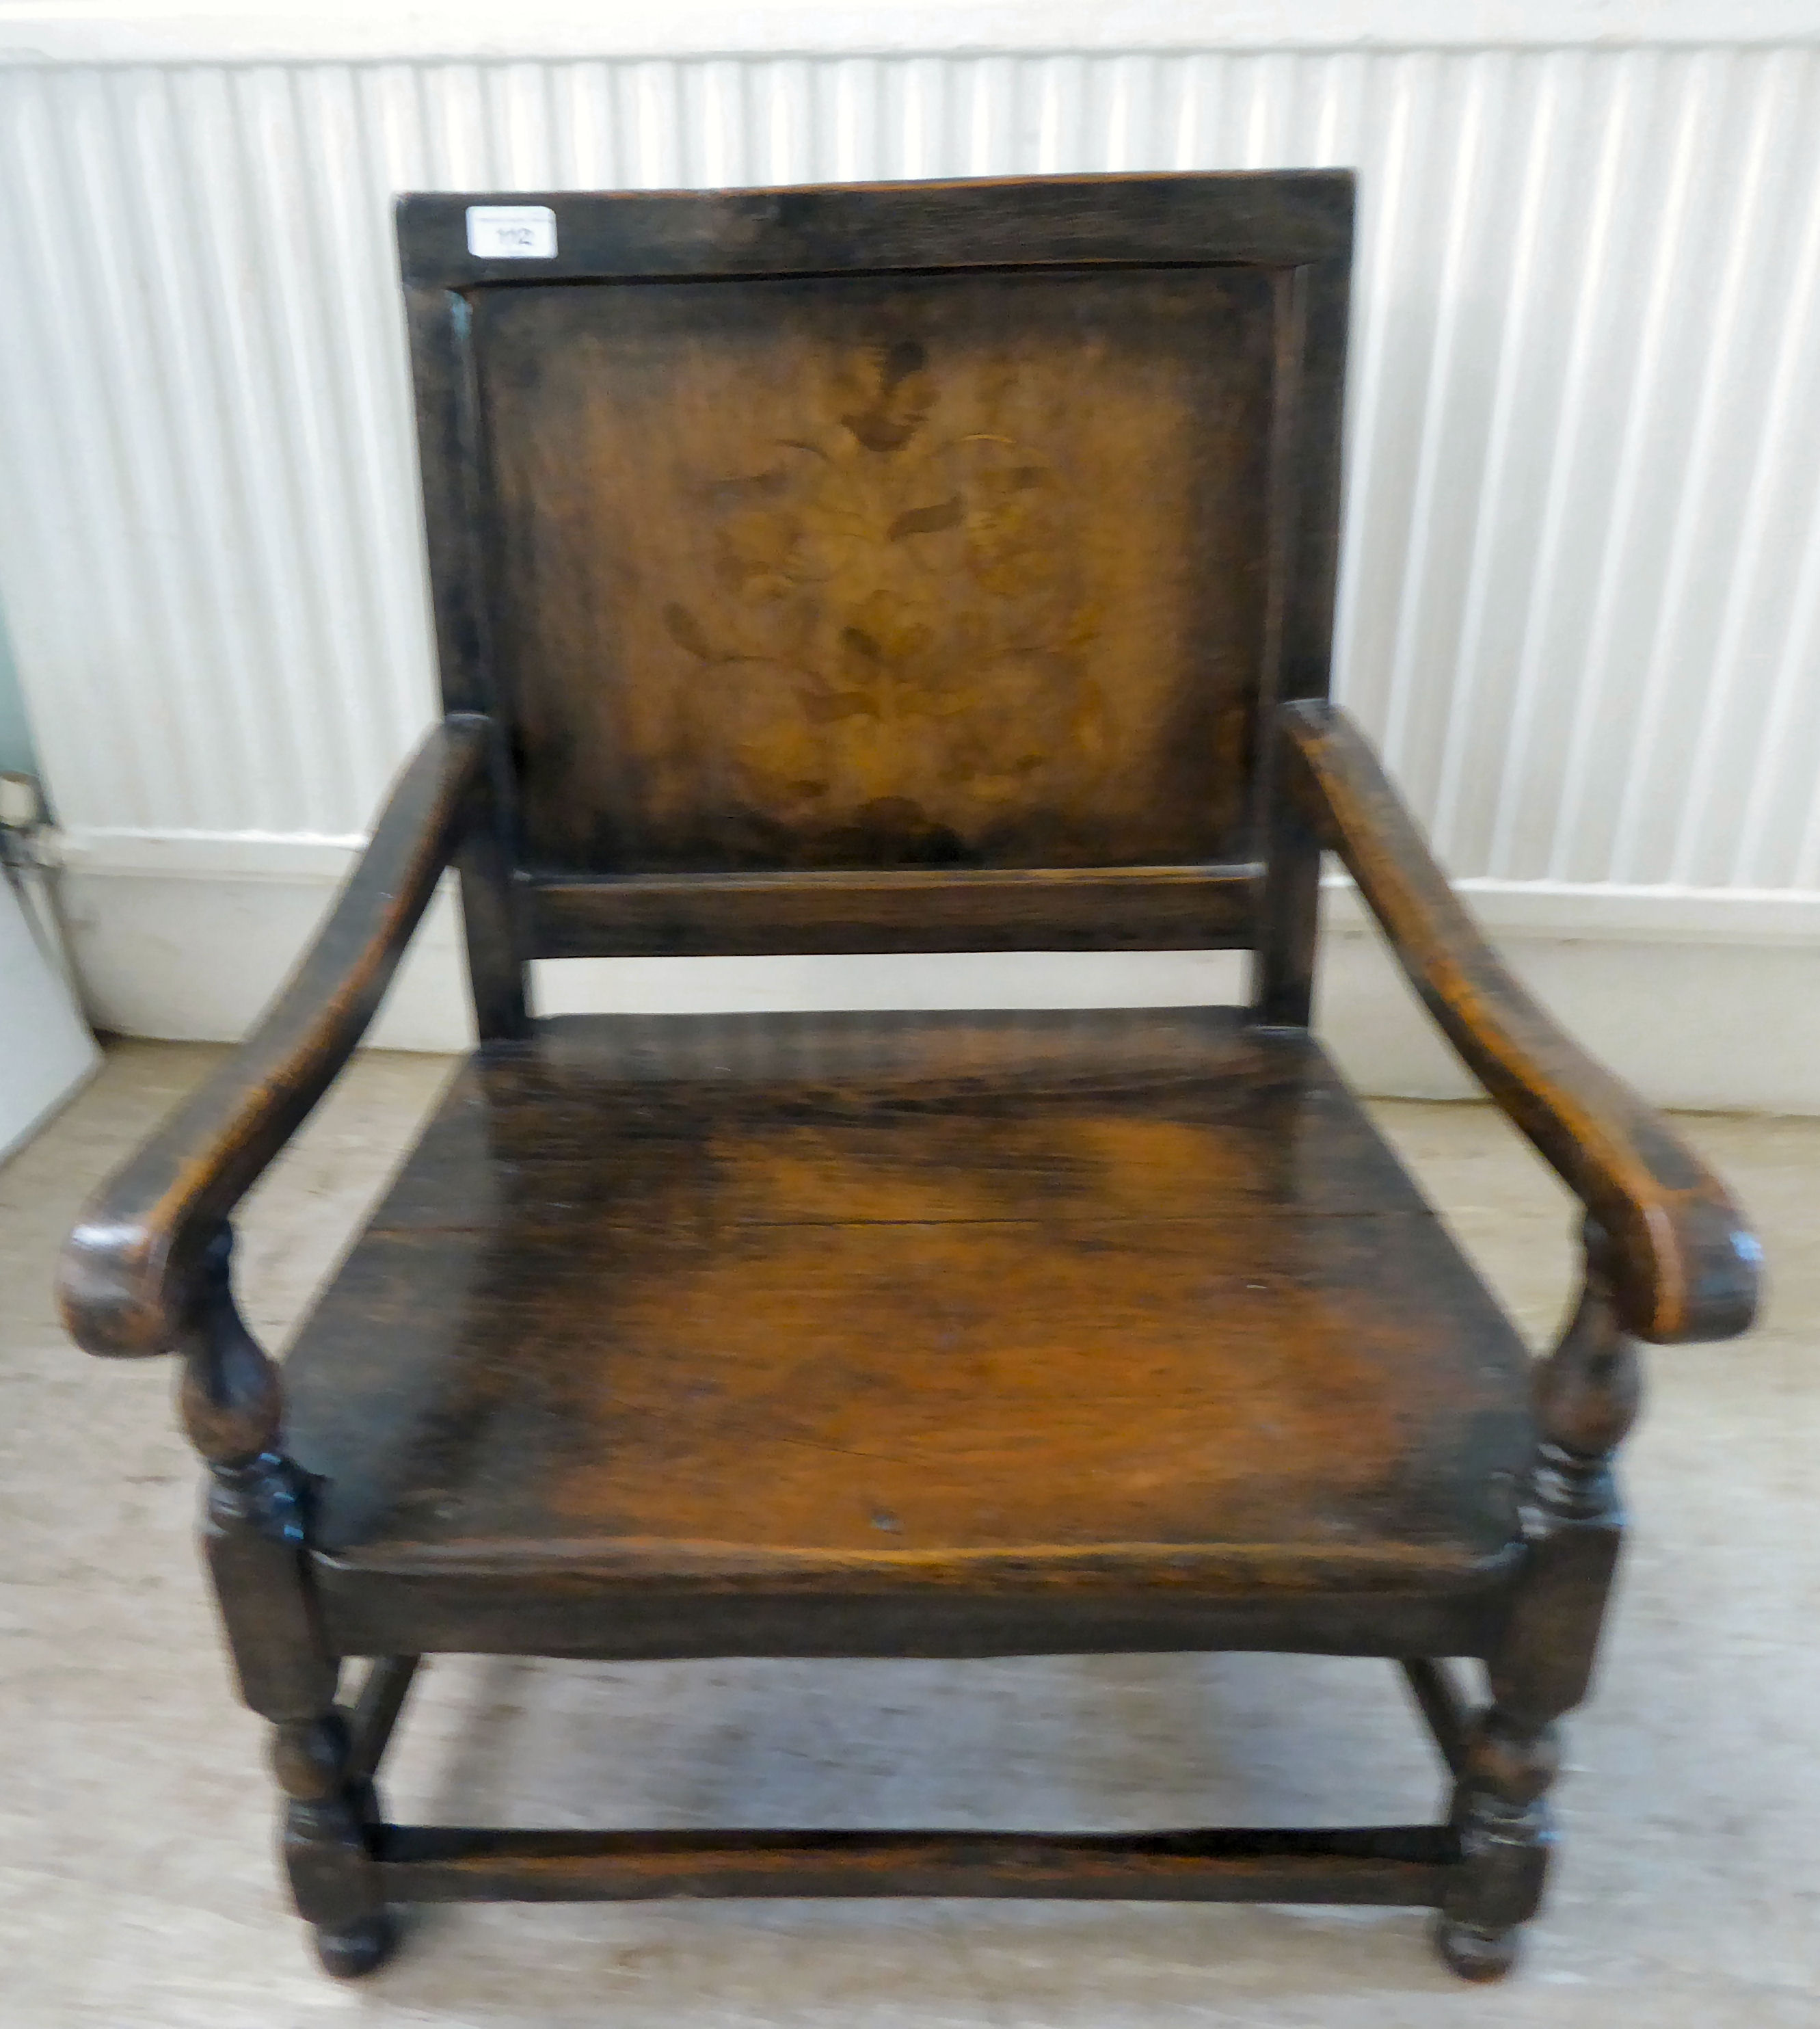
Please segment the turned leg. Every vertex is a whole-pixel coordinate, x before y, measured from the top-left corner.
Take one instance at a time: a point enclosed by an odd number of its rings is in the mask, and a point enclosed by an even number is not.
[[[186,1428],[211,1472],[202,1537],[243,1699],[273,1725],[272,1765],[286,1797],[282,1846],[298,1912],[313,1926],[317,1953],[329,1972],[350,1977],[373,1969],[388,1955],[393,1939],[370,1847],[371,1774],[354,1762],[347,1721],[335,1705],[339,1663],[323,1643],[304,1557],[304,1479],[279,1448],[282,1400],[279,1374],[247,1331],[234,1305],[228,1278],[231,1238],[224,1226],[206,1258],[187,1340],[181,1400]]]
[[[1559,1762],[1555,1727],[1519,1728],[1496,1702],[1481,1716],[1468,1744],[1466,1763],[1455,1788],[1452,1819],[1462,1842],[1462,1864],[1434,1926],[1436,1947],[1445,1964],[1461,1976],[1476,1982],[1500,1979],[1515,1962],[1522,1926],[1540,1908],[1553,1834],[1545,1795]]]
[[[395,1940],[392,1923],[381,1899],[369,1843],[370,1785],[357,1782],[350,1767],[350,1738],[346,1721],[339,1712],[326,1712],[310,1719],[278,1724],[272,1744],[273,1768],[288,1800],[284,1818],[282,1845],[297,1908],[313,1926],[316,1949],[325,1969],[339,1977],[354,1977],[374,1969],[389,1956]]]
[[[1506,1627],[1489,1664],[1491,1702],[1473,1725],[1455,1795],[1452,1821],[1462,1839],[1462,1861],[1436,1923],[1436,1946],[1446,1964],[1466,1979],[1499,1979],[1514,1964],[1522,1927],[1540,1905],[1553,1835],[1546,1796],[1559,1762],[1556,1720],[1584,1700],[1590,1680],[1601,1621],[1622,1539],[1622,1515],[1610,1462],[1637,1411],[1638,1374],[1635,1349],[1618,1327],[1609,1299],[1603,1233],[1588,1224],[1585,1282],[1575,1314],[1555,1351],[1536,1369],[1536,1400],[1540,1441],[1522,1504],[1526,1557]]]

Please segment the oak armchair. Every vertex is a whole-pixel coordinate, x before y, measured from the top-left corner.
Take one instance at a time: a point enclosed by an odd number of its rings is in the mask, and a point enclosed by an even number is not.
[[[318,940],[253,1036],[89,1207],[64,1259],[65,1314],[90,1352],[184,1359],[183,1416],[212,1478],[203,1536],[243,1697],[272,1723],[291,1884],[331,1972],[364,1972],[391,1949],[391,1906],[437,1899],[937,1894],[1369,1902],[1433,1907],[1446,1961],[1470,1979],[1500,1974],[1543,1890],[1556,1721],[1585,1696],[1622,1528],[1610,1462],[1637,1407],[1635,1341],[1722,1338],[1751,1322],[1757,1250],[1724,1190],[1648,1107],[1578,1051],[1500,968],[1454,898],[1362,737],[1326,702],[1351,180],[1314,172],[520,199],[410,197],[399,210],[445,701]],[[1455,1784],[1442,1824],[1118,1834],[533,1831],[388,1823],[373,1779],[420,1658],[455,1651],[575,1656],[929,1656],[1252,1648],[1385,1657],[1401,1665]],[[1585,1205],[1585,1285],[1561,1342],[1534,1363],[1308,1032],[1321,852],[1336,851],[1459,1055]],[[459,867],[480,1045],[279,1369],[246,1332],[229,1291],[230,1215],[356,1047],[443,869]],[[973,1014],[528,1018],[525,963],[578,955],[1173,948],[1251,948],[1249,1007]],[[1483,1704],[1459,1688],[1460,1660],[1486,1666]]]

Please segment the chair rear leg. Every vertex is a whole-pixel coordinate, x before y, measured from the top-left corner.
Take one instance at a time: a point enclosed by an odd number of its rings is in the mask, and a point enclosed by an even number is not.
[[[1554,1834],[1546,1796],[1559,1763],[1557,1720],[1582,1701],[1589,1686],[1603,1615],[1622,1538],[1622,1516],[1610,1461],[1637,1414],[1639,1381],[1635,1349],[1618,1328],[1606,1292],[1603,1234],[1588,1225],[1586,1281],[1574,1315],[1555,1352],[1536,1369],[1536,1400],[1540,1440],[1522,1504],[1526,1560],[1500,1640],[1489,1662],[1492,1701],[1473,1724],[1455,1794],[1451,1820],[1462,1841],[1462,1858],[1436,1923],[1436,1949],[1453,1971],[1475,1982],[1500,1978],[1515,1961],[1522,1927],[1540,1906]]]

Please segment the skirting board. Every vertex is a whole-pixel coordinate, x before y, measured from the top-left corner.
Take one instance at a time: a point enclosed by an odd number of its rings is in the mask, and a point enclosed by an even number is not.
[[[1820,909],[1804,897],[1675,896],[1588,890],[1478,892],[1465,888],[1514,970],[1577,1036],[1661,1105],[1820,1115]],[[319,920],[349,848],[328,840],[304,852],[272,849],[229,871],[215,853],[154,870],[124,870],[73,840],[61,892],[72,948],[95,1026],[130,1035],[203,1040],[232,1040],[246,1033]],[[1244,960],[1232,954],[1190,954],[584,961],[539,965],[534,988],[541,1011],[708,1011],[749,1007],[1181,1004],[1240,996]],[[1473,1092],[1346,890],[1330,893],[1318,1000],[1318,1024],[1353,1082],[1372,1095],[1455,1099]],[[369,1039],[376,1047],[436,1052],[461,1049],[471,1039],[454,900],[439,897]]]

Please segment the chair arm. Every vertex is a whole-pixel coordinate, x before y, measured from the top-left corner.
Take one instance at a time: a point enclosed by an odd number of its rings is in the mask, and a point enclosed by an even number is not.
[[[1321,701],[1300,701],[1284,707],[1288,788],[1321,844],[1337,851],[1383,929],[1404,973],[1466,1065],[1577,1196],[1606,1236],[1612,1299],[1625,1330],[1661,1342],[1722,1339],[1748,1329],[1755,1312],[1760,1248],[1722,1186],[1651,1106],[1580,1049],[1504,969],[1451,889],[1366,740],[1341,710]]]
[[[173,1348],[201,1282],[205,1252],[228,1214],[290,1137],[347,1061],[369,1022],[457,845],[486,762],[490,721],[477,714],[452,715],[432,731],[396,781],[376,830],[313,944],[251,1034],[154,1137],[91,1200],[65,1246],[57,1282],[60,1307],[72,1336],[91,1354],[119,1356],[150,1356]]]

